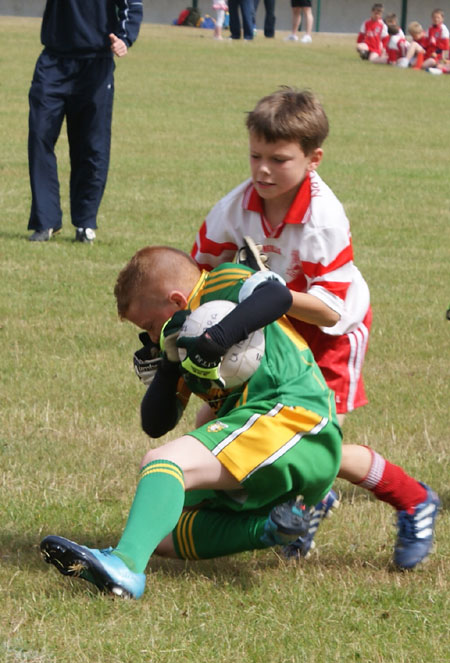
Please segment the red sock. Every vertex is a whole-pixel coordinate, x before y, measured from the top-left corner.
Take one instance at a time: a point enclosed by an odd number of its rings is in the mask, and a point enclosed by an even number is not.
[[[379,500],[384,501],[392,505],[396,510],[405,510],[411,513],[415,506],[425,501],[427,492],[423,485],[405,473],[402,468],[389,462],[373,450],[368,448],[372,455],[372,463],[369,471],[366,477],[358,485],[371,491]]]
[[[418,53],[416,57],[416,61],[414,67],[413,65],[413,69],[421,69],[422,66],[424,61],[424,54],[422,53]]]

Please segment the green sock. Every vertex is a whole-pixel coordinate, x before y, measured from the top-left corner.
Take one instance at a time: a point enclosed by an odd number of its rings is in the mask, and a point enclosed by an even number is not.
[[[138,485],[125,528],[121,538],[113,553],[124,561],[132,571],[139,573],[144,571],[151,555],[162,539],[173,530],[179,518],[183,508],[185,494],[183,473],[180,467],[174,463],[164,460],[157,460],[149,463],[141,469]]]
[[[185,559],[206,559],[238,553],[244,551],[269,547],[261,539],[264,533],[264,527],[267,520],[267,515],[259,515],[200,509],[202,510],[187,511],[182,514],[173,533],[173,542],[178,557]]]

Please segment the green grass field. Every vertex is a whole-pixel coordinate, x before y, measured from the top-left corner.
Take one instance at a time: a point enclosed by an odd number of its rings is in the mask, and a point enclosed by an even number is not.
[[[66,137],[61,135],[58,151],[65,221],[63,234],[46,244],[30,244],[26,230],[30,200],[27,165],[27,93],[39,48],[39,20],[0,18],[1,219],[0,368],[1,431],[0,612],[0,661],[6,663],[251,663],[348,663],[443,663],[448,660],[450,519],[448,490],[450,323],[444,319],[450,296],[448,153],[450,142],[448,107],[450,77],[368,65],[355,55],[352,36],[317,35],[309,47],[259,37],[252,44],[213,42],[210,31],[146,25],[128,57],[117,63],[112,155],[108,184],[100,211],[98,239],[94,246],[74,245],[68,210],[68,162]],[[435,554],[417,573],[398,573],[390,565],[395,533],[393,509],[346,483],[337,481],[343,504],[334,518],[324,523],[317,536],[318,553],[299,565],[287,564],[275,549],[194,564],[151,559],[146,593],[139,602],[112,601],[82,582],[66,579],[42,562],[38,549],[40,538],[53,532],[96,547],[114,544],[120,535],[135,488],[138,465],[149,443],[140,429],[138,408],[144,390],[133,374],[131,358],[138,344],[136,331],[117,320],[112,292],[118,271],[139,247],[163,242],[189,251],[196,231],[211,205],[248,175],[245,116],[259,98],[283,84],[312,88],[323,101],[332,126],[319,172],[345,205],[352,226],[356,262],[370,284],[375,321],[364,375],[371,404],[351,416],[345,424],[345,441],[368,444],[438,491],[443,501]],[[192,404],[179,432],[192,425],[195,409]]]

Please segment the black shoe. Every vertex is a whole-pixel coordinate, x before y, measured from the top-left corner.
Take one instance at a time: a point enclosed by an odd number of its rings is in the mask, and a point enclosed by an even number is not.
[[[96,237],[96,234],[93,228],[76,228],[75,241],[83,243],[92,243]]]
[[[35,230],[31,236],[29,237],[29,241],[37,242],[41,242],[50,241],[51,237],[57,234],[61,231],[61,226],[57,228],[50,228],[42,230]]]

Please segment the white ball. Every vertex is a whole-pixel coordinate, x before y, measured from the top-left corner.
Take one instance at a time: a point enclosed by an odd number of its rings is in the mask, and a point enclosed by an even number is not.
[[[265,339],[263,330],[259,329],[251,333],[248,338],[232,346],[225,355],[220,366],[220,377],[225,383],[226,388],[234,388],[243,384],[255,373],[259,366],[265,349]],[[227,300],[214,300],[201,305],[188,316],[180,330],[179,335],[188,337],[199,336],[207,329],[217,323],[235,308],[236,304]],[[186,358],[186,349],[179,348],[179,354],[181,362]]]

